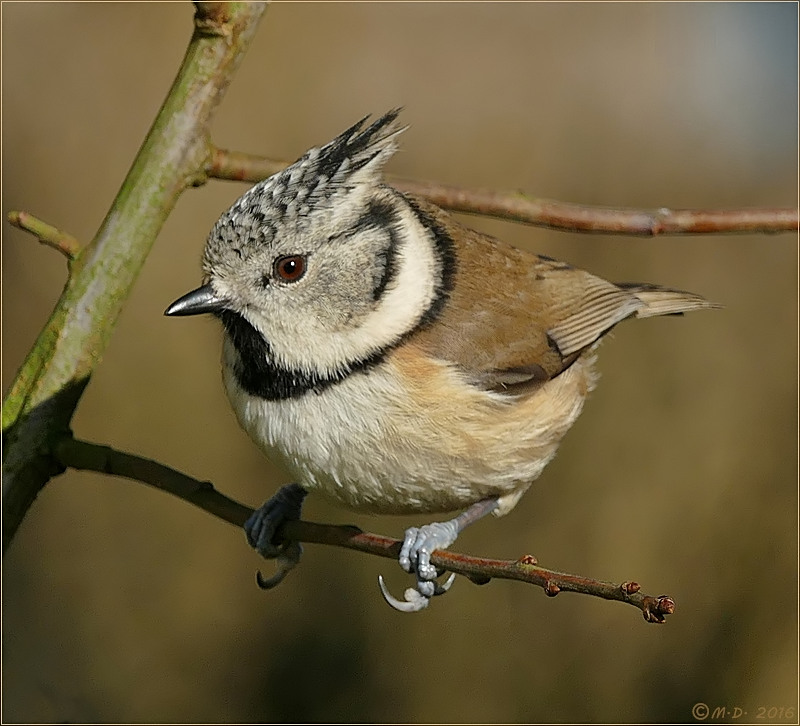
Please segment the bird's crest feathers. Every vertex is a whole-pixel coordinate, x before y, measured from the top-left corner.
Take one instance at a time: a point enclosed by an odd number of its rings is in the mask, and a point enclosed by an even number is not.
[[[382,167],[397,149],[396,137],[408,127],[401,127],[395,123],[400,109],[394,109],[364,128],[368,117],[363,118],[324,146],[312,148],[297,161],[282,171],[257,184],[246,192],[220,219],[209,237],[236,246],[242,245],[241,252],[246,253],[247,242],[268,241],[281,228],[302,229],[306,224],[319,223],[343,202],[348,194],[356,204],[360,195],[352,193],[356,190],[378,182]]]

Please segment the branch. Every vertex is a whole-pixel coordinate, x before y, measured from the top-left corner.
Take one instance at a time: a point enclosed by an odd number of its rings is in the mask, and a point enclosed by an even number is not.
[[[211,151],[205,171],[208,177],[224,180],[256,183],[284,169],[288,166],[287,162],[272,160],[245,153],[221,149],[214,147]]]
[[[564,231],[645,236],[720,233],[774,233],[798,230],[798,209],[786,208],[762,208],[719,210],[672,210],[665,208],[653,210],[620,209],[583,205],[530,197],[518,192],[466,189],[430,182],[388,177],[389,182],[401,191],[423,197],[443,208],[453,211],[499,218]],[[236,181],[257,182],[287,167],[287,163],[238,152],[214,148],[205,171],[208,177]]]
[[[80,244],[76,238],[69,234],[60,230],[25,212],[11,211],[7,216],[9,223],[18,228],[31,233],[38,238],[40,243],[51,247],[62,253],[70,263],[77,257],[80,251]]]
[[[209,152],[208,139],[211,120],[253,36],[266,4],[253,2],[240,3],[206,2],[196,5],[194,31],[178,74],[109,212],[93,240],[77,255],[61,298],[18,373],[3,404],[3,544],[4,552],[39,490],[59,468],[51,453],[52,445],[68,430],[73,412],[92,373],[105,350],[119,314],[158,233],[180,195],[203,170]]]
[[[98,472],[143,482],[180,498],[238,527],[242,527],[253,510],[221,494],[210,482],[198,480],[157,462],[108,447],[74,439],[67,435],[55,445],[54,452],[62,466]],[[463,575],[478,584],[488,583],[492,578],[517,580],[537,585],[550,597],[564,590],[631,604],[641,610],[647,622],[663,623],[666,615],[674,613],[675,603],[668,595],[654,597],[641,593],[638,583],[627,581],[620,584],[604,582],[539,567],[534,557],[526,555],[515,561],[480,558],[439,549],[431,554],[431,561],[437,568]],[[402,542],[396,539],[364,532],[357,527],[328,525],[296,520],[287,522],[278,529],[278,535],[286,540],[338,546],[390,559],[397,560]]]

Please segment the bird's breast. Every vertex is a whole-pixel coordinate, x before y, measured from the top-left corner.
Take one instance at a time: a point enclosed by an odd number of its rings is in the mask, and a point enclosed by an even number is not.
[[[282,465],[308,490],[318,490],[352,508],[379,513],[442,512],[456,510],[489,496],[506,497],[525,490],[553,456],[559,441],[579,413],[587,387],[582,365],[571,369],[523,401],[479,390],[465,382],[456,369],[442,361],[428,359],[412,346],[401,346],[368,371],[353,373],[344,380],[320,392],[281,400],[266,400],[245,392],[238,382],[228,358],[223,365],[226,390],[240,424],[266,455]]]

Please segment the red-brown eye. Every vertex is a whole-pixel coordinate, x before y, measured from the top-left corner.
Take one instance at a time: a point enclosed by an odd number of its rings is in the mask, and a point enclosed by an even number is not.
[[[296,282],[304,275],[306,268],[306,260],[304,255],[287,255],[277,258],[274,263],[273,268],[275,277],[286,282]]]

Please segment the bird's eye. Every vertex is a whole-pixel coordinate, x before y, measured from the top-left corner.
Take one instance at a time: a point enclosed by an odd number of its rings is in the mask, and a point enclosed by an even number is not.
[[[286,282],[295,282],[302,278],[306,269],[306,258],[302,255],[285,255],[277,258],[273,265],[273,270],[275,277]]]

